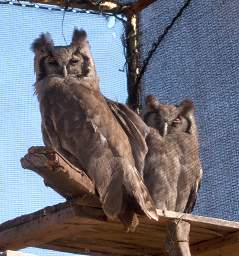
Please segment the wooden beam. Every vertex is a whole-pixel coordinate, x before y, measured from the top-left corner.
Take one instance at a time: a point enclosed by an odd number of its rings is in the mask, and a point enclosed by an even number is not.
[[[113,13],[115,14],[122,13],[124,8],[122,5],[114,1],[106,0],[100,1],[80,0],[75,0],[71,1],[65,0],[33,0],[29,1],[32,3],[41,4],[53,5],[58,6],[64,8],[68,7],[69,8],[78,8],[84,10],[89,10],[99,12]],[[22,0],[22,2],[27,1],[25,2],[30,2],[27,0]]]
[[[75,0],[71,1],[63,0],[33,0],[29,1],[32,3],[41,4],[53,5],[65,8],[66,6],[69,8],[79,8],[79,9],[92,11],[109,13],[130,15],[137,14],[147,7],[153,3],[157,1],[158,0],[139,0],[132,4],[124,5],[120,4],[118,1],[108,0],[101,1],[87,0]],[[27,0],[22,0],[22,2],[30,2]]]
[[[42,211],[21,217],[9,222],[0,225],[0,249],[18,249],[29,246],[56,248],[54,246],[67,250],[64,244],[68,237],[80,232],[84,227],[82,226],[78,228],[79,224],[74,225],[74,220],[78,220],[78,223],[84,224],[85,220],[92,219],[92,221],[87,221],[90,229],[85,230],[86,234],[92,237],[91,227],[96,224],[95,221],[103,220],[105,222],[106,218],[101,208],[100,202],[95,194],[95,189],[93,184],[84,171],[78,169],[58,153],[49,148],[43,147],[31,147],[28,152],[21,160],[23,168],[32,170],[44,178],[45,183],[51,187],[67,199],[74,199],[66,203],[43,209]],[[209,241],[194,246],[193,249],[197,256],[205,250],[214,250],[217,244],[220,243],[224,245],[237,243],[238,235],[236,238],[229,235],[224,243],[223,242],[227,233],[239,230],[239,223],[212,218],[196,216],[189,214],[167,211],[157,210],[159,217],[159,225],[166,227],[169,222],[175,221],[180,223],[179,226],[190,223],[192,227],[192,233],[195,232],[206,238]],[[99,235],[94,239],[104,236],[106,240],[102,241],[102,245],[98,239],[98,243],[94,245],[88,245],[96,252],[102,251],[108,238],[106,233],[111,232],[112,225],[107,224],[108,229],[95,232]],[[81,239],[81,247],[74,249],[75,241],[70,242],[73,249],[68,250],[82,252],[87,245],[87,240],[84,244]],[[144,227],[148,225],[152,225],[152,222],[146,218],[141,218]],[[130,249],[124,244],[125,249],[131,256],[131,251],[136,249],[129,244]],[[178,248],[186,248],[186,243],[182,242]],[[119,238],[121,236],[118,230],[114,235]],[[111,252],[110,246],[106,246],[105,251]],[[112,245],[118,241],[111,239]],[[201,238],[194,241],[202,242]],[[162,250],[162,246],[155,250]],[[119,248],[113,252],[120,252]],[[137,252],[140,256],[142,251]],[[175,242],[178,238],[175,235]],[[118,227],[123,227],[118,223]],[[149,232],[144,230],[145,234]],[[51,243],[57,240],[57,243]],[[147,251],[151,250],[148,247]],[[163,233],[165,236],[165,229]]]
[[[127,16],[126,33],[126,51],[127,55],[126,58],[128,66],[128,102],[127,102],[130,107],[139,114],[142,107],[141,98],[141,83],[138,82],[138,78],[140,71],[140,65],[139,61],[140,57],[139,42],[139,12],[141,11],[149,5],[157,0],[140,0],[130,5],[126,6],[122,10],[123,14]]]
[[[212,239],[211,240],[202,242],[198,244],[196,244],[192,246],[192,250],[193,254],[198,255],[203,255],[204,252],[207,252],[208,255],[211,251],[218,250],[222,249],[221,248],[230,246],[235,244],[239,244],[239,232],[237,231],[227,235],[220,238]],[[231,256],[231,254],[229,255]]]
[[[106,217],[101,209],[91,208],[84,206],[75,205],[71,202],[67,202],[51,207],[49,207],[35,213],[20,217],[10,222],[7,222],[1,225],[0,226],[0,250],[7,250],[5,249],[18,250],[27,247],[36,247],[49,242],[60,238],[64,236],[71,237],[74,233],[67,225],[68,222],[72,222],[80,216],[83,220],[87,220],[91,219],[97,221],[106,221]]]
[[[127,80],[128,88],[128,102],[127,102],[130,107],[139,114],[140,110],[141,100],[140,95],[141,91],[140,89],[140,85],[136,85],[137,79],[139,72],[139,50],[138,29],[138,15],[134,14],[131,15],[131,12],[127,14],[128,21],[126,25],[126,50],[127,56],[126,56],[128,67],[128,77],[127,75],[128,82]]]
[[[16,218],[0,225],[0,250],[4,250],[8,249],[15,250],[30,246],[69,251],[78,253],[83,252],[88,248],[95,252],[105,252],[104,256],[112,252],[110,245],[114,246],[115,255],[120,251],[121,247],[125,251],[125,255],[132,255],[132,251],[137,255],[160,255],[163,249],[163,242],[166,235],[165,231],[168,222],[175,218],[190,222],[191,226],[190,241],[194,255],[201,255],[205,250],[213,251],[214,248],[222,246],[223,248],[231,245],[235,245],[239,248],[238,236],[239,228],[239,223],[198,216],[173,212],[165,212],[158,209],[159,217],[159,222],[152,221],[144,217],[140,217],[140,223],[135,233],[125,233],[122,224],[118,221],[108,221],[102,210],[94,207],[76,205],[73,200],[68,202],[45,208],[37,212]]]
[[[228,221],[226,220],[216,218],[201,216],[190,214],[182,213],[171,211],[167,211],[158,209],[157,212],[160,218],[160,220],[171,220],[175,219],[182,220],[186,221],[192,224],[196,224],[201,227],[206,229],[210,229],[211,228],[217,230],[217,227],[223,226],[224,231],[225,230],[230,230],[232,229],[239,230],[239,222]]]
[[[21,160],[21,164],[24,169],[28,169],[33,171],[40,175],[43,178],[46,185],[52,188],[61,195],[67,199],[75,198],[80,196],[91,195],[93,198],[95,194],[95,189],[94,185],[85,173],[84,171],[80,170],[73,165],[67,160],[63,157],[57,152],[49,148],[43,147],[31,147],[28,152]]]

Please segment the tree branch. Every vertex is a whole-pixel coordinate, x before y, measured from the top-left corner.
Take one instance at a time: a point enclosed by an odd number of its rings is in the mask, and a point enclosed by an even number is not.
[[[44,179],[44,183],[51,188],[67,199],[73,199],[77,198],[82,202],[82,195],[85,200],[91,201],[90,204],[98,205],[99,203],[98,199],[95,194],[95,187],[90,178],[86,175],[84,171],[80,170],[73,165],[66,159],[57,152],[49,148],[43,147],[31,147],[28,152],[21,160],[21,164],[24,169],[28,169],[33,171],[40,175]]]

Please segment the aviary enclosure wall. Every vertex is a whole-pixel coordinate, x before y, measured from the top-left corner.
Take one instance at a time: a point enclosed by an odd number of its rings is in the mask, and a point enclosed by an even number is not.
[[[202,184],[194,213],[201,215],[217,217],[232,220],[239,220],[239,118],[239,40],[239,31],[238,27],[239,17],[239,2],[235,0],[227,1],[223,0],[197,1],[192,0],[161,43],[152,59],[142,80],[143,84],[142,95],[155,94],[160,100],[171,103],[178,103],[183,98],[187,97],[192,98],[195,104],[200,137],[201,155],[204,173]],[[145,59],[152,44],[163,31],[185,2],[181,0],[175,1],[161,0],[154,3],[141,13],[139,26],[140,30],[140,38],[141,60]]]
[[[150,60],[146,70],[141,79],[140,94],[141,101],[147,94],[155,94],[162,102],[177,103],[186,97],[192,98],[195,104],[199,131],[204,177],[194,213],[197,214],[239,221],[239,173],[238,169],[239,155],[239,99],[239,49],[238,45],[239,31],[239,2],[235,0],[213,0],[209,1],[197,0],[190,0],[188,5],[163,39]],[[0,123],[1,161],[0,186],[2,211],[0,215],[1,222],[19,215],[30,212],[62,200],[53,192],[48,190],[42,186],[41,179],[30,173],[21,170],[19,160],[25,153],[29,146],[41,144],[40,121],[38,106],[31,87],[34,81],[32,58],[29,47],[33,39],[37,37],[40,32],[50,31],[59,44],[64,44],[62,33],[62,25],[63,11],[57,11],[38,8],[28,8],[17,6],[10,6],[8,1],[0,1],[0,27],[1,57],[0,70],[1,74],[0,101],[1,110]],[[126,81],[126,73],[122,72],[125,63],[123,46],[121,40],[124,30],[123,21],[116,20],[115,26],[113,19],[93,14],[66,12],[63,26],[65,35],[68,42],[74,26],[84,27],[89,33],[93,53],[101,80],[101,85],[106,96],[114,100],[125,101],[127,88]],[[146,59],[153,44],[164,31],[178,13],[181,7],[185,4],[186,0],[158,0],[140,13],[139,18],[139,30],[138,37],[140,45],[140,64]],[[44,252],[37,251],[37,255],[56,255]],[[123,5],[130,1],[118,1]]]

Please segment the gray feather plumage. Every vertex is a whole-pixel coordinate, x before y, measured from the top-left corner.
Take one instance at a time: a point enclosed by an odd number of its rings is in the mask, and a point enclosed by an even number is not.
[[[195,120],[193,103],[189,100],[185,100],[178,106],[163,104],[159,102],[156,98],[150,96],[146,98],[146,106],[143,112],[143,117],[146,123],[152,127],[151,131],[146,140],[149,150],[146,157],[144,172],[144,179],[152,197],[156,204],[157,208],[189,213],[192,211],[195,204],[202,175],[202,170],[199,155],[199,146],[197,136],[196,122]]]
[[[150,218],[157,219],[156,209],[147,189],[144,184],[137,168],[143,168],[142,157],[146,156],[147,148],[145,144],[140,148],[134,148],[134,144],[122,126],[110,107],[108,102],[101,94],[99,90],[99,80],[96,74],[94,63],[89,48],[88,42],[84,31],[74,30],[72,42],[70,46],[62,47],[44,48],[44,44],[40,46],[47,54],[43,56],[34,48],[36,64],[42,77],[36,81],[36,93],[39,100],[42,119],[42,132],[44,143],[48,146],[52,147],[60,153],[76,166],[84,170],[94,183],[105,213],[109,218],[113,218],[119,217],[124,225],[133,230],[138,212],[142,212]],[[134,126],[138,133],[139,140],[143,140],[146,135],[142,130],[141,125],[146,127],[137,116],[133,117],[138,120]],[[125,107],[123,107],[123,115],[128,112],[132,115],[136,115]],[[143,155],[139,158],[134,157],[137,150]],[[33,43],[33,49],[36,45],[39,50],[39,44]],[[111,106],[115,105],[111,102]],[[131,126],[128,130],[132,130]]]

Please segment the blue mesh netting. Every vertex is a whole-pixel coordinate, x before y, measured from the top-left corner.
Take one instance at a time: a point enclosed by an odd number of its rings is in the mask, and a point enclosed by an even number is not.
[[[201,149],[201,157],[204,171],[204,175],[198,201],[194,213],[202,215],[217,217],[233,220],[239,220],[239,173],[238,169],[239,155],[239,130],[238,126],[239,120],[239,47],[238,43],[239,33],[239,2],[235,0],[230,1],[218,0],[207,1],[199,0],[192,0],[191,4],[174,26],[160,46],[153,57],[143,78],[143,95],[154,94],[162,101],[170,103],[179,103],[183,98],[188,97],[192,98],[196,106],[196,111],[199,129]],[[186,0],[174,1],[161,0],[156,2],[142,12],[140,19],[141,56],[143,60],[147,55],[152,43],[171,21]]]
[[[1,207],[0,218],[0,223],[18,216],[35,211],[44,207],[63,201],[63,199],[51,189],[45,187],[40,177],[32,172],[22,169],[20,165],[20,158],[26,153],[28,148],[33,145],[42,145],[40,126],[40,117],[37,99],[33,94],[34,90],[33,85],[35,79],[33,69],[33,54],[30,50],[30,45],[35,38],[42,32],[50,32],[56,44],[65,44],[61,32],[61,27],[63,12],[61,11],[46,10],[34,8],[15,6],[7,4],[0,4],[0,73],[1,77],[0,92],[0,107],[1,111],[0,120],[0,200]],[[83,27],[88,33],[90,42],[98,73],[100,77],[102,90],[105,95],[112,99],[124,102],[127,97],[126,74],[119,71],[123,67],[125,62],[121,40],[123,30],[123,24],[119,21],[113,18],[107,19],[101,15],[67,12],[65,16],[64,27],[64,33],[69,44],[74,26]],[[40,256],[56,255],[56,252],[51,252],[43,250],[31,249],[27,249],[26,252],[30,252]],[[67,255],[67,254],[57,252],[57,255]]]
[[[163,42],[153,58],[143,79],[143,95],[153,93],[161,100],[171,103],[175,103],[186,97],[190,97],[195,101],[200,136],[201,154],[204,170],[204,176],[198,202],[194,213],[234,220],[238,220],[239,198],[239,173],[237,168],[239,157],[238,143],[239,145],[238,130],[239,115],[238,108],[239,89],[238,55],[238,38],[239,2],[235,0],[228,1],[222,0],[205,1],[201,0],[192,0],[192,3],[175,25]],[[19,159],[25,154],[28,147],[42,144],[40,132],[40,118],[38,110],[38,105],[31,86],[34,82],[33,67],[32,61],[33,55],[29,49],[31,42],[42,32],[47,31],[51,32],[56,44],[64,44],[61,30],[62,12],[5,5],[0,5],[0,40],[1,46],[0,57],[1,61],[0,68],[1,79],[0,92],[0,107],[1,111],[0,122],[0,181],[1,205],[0,222],[7,220],[22,214],[29,213],[49,205],[62,201],[61,197],[51,190],[43,186],[42,179],[33,173],[21,169]],[[64,28],[65,34],[69,42],[74,25],[87,29],[101,82],[101,87],[105,95],[115,100],[126,101],[126,75],[118,70],[124,66],[123,50],[120,38],[123,31],[123,26],[118,20],[112,28],[104,17],[92,14],[66,13]],[[182,5],[185,0],[172,1],[160,0],[142,12],[140,22],[141,56],[144,60],[152,43],[170,21]],[[43,256],[56,255],[54,252],[31,249],[25,250]],[[58,251],[57,255],[67,255]]]

